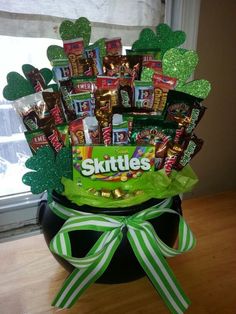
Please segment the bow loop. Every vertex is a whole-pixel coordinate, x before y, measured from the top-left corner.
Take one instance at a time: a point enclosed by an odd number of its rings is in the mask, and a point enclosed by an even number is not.
[[[53,305],[62,308],[68,308],[72,306],[83,292],[86,289],[102,275],[108,266],[117,248],[122,240],[123,234],[123,229],[127,226],[127,236],[136,257],[156,289],[160,294],[172,313],[180,314],[186,310],[190,302],[184,293],[171,270],[164,257],[171,257],[191,249],[195,244],[195,239],[189,227],[180,214],[170,208],[173,201],[171,197],[156,205],[130,216],[112,216],[101,214],[91,214],[78,211],[68,208],[53,202],[51,206],[52,211],[62,218],[66,219],[65,223],[50,243],[50,248],[52,252],[57,254],[73,265],[75,269],[64,283],[60,291],[53,302]],[[174,249],[165,244],[157,235],[150,221],[164,213],[174,214],[179,216],[179,245],[178,249]],[[97,241],[90,250],[83,258],[73,257],[70,243],[69,232],[78,230],[90,230],[103,232]]]

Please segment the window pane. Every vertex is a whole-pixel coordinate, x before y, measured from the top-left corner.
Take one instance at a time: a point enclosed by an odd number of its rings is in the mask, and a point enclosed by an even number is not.
[[[46,51],[48,46],[53,44],[62,45],[59,40],[35,38],[29,38],[0,36],[1,48],[1,54],[0,65],[1,71],[0,92],[0,179],[1,185],[0,192],[0,196],[9,195],[29,191],[29,187],[22,183],[22,175],[29,170],[24,165],[27,158],[31,156],[30,150],[24,136],[24,128],[19,117],[13,108],[12,103],[4,99],[2,92],[7,83],[6,78],[7,74],[12,71],[16,71],[22,75],[21,66],[28,63],[38,68],[48,67],[51,68],[48,60],[46,56]]]

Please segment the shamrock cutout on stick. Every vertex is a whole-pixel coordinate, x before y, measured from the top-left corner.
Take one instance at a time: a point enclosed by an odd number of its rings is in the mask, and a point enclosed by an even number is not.
[[[47,190],[50,199],[53,190],[59,193],[63,193],[64,187],[61,181],[62,177],[72,178],[72,163],[71,150],[67,147],[62,148],[56,155],[53,149],[49,146],[45,146],[37,150],[35,155],[34,155],[26,161],[26,167],[34,171],[29,172],[24,175],[22,179],[23,183],[30,186],[32,194],[38,194],[43,192]]]
[[[170,49],[165,53],[162,61],[163,73],[165,75],[176,78],[178,79],[177,86],[182,84],[186,82],[189,77],[191,76],[194,71],[196,66],[198,63],[198,56],[196,52],[180,48],[173,48],[171,49]]]
[[[134,50],[138,50],[143,51],[141,50],[159,51],[160,53],[160,58],[162,58],[165,52],[171,48],[177,47],[184,43],[184,42],[186,38],[186,34],[182,31],[172,31],[172,30],[167,24],[161,23],[163,24],[159,24],[156,28],[156,33],[152,30],[150,28],[146,28],[141,31],[139,37],[139,39],[133,43],[132,48]]]
[[[199,98],[204,99],[207,97],[211,90],[211,85],[209,81],[202,79],[200,80],[194,80],[178,87],[175,89],[177,90],[196,97]]]
[[[52,45],[48,47],[47,52],[47,57],[51,64],[55,60],[63,60],[69,62],[64,50],[63,47],[61,47],[56,45]]]
[[[177,79],[177,85],[175,89],[184,93],[189,94],[198,98],[205,99],[208,95],[211,89],[210,83],[206,80],[195,80],[190,82],[186,82],[193,73],[198,63],[198,54],[194,51],[178,48],[172,48],[165,53],[162,60],[163,74],[167,76],[173,77]]]
[[[91,25],[90,21],[86,18],[85,17],[81,17],[74,22],[67,20],[64,21],[60,24],[59,31],[62,40],[68,40],[78,38],[83,38],[85,47],[86,46],[88,46],[90,41],[91,31]]]
[[[3,95],[5,99],[12,101],[31,94],[35,93],[35,91],[33,87],[28,80],[23,77],[23,76],[16,72],[9,72],[7,75],[7,82],[8,84],[4,87],[3,91]]]
[[[34,88],[32,84],[28,79],[27,77],[27,73],[28,73],[35,69],[35,67],[29,64],[25,64],[22,66],[22,70],[26,78],[25,78],[20,74],[17,72],[9,72],[7,76],[7,82],[8,84],[4,87],[3,91],[3,95],[5,99],[10,100],[12,101],[31,94],[34,94],[35,92]],[[56,91],[57,89],[57,85],[55,84],[49,84],[49,83],[52,79],[52,72],[49,68],[44,68],[39,71],[41,74],[45,82],[46,87],[44,88],[51,88]]]

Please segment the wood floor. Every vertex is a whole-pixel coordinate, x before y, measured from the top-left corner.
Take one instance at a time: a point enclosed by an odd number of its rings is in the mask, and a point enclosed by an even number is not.
[[[68,274],[61,267],[52,256],[47,248],[42,235],[38,235],[14,241],[0,244],[0,314],[25,314],[48,313],[93,314],[162,314],[169,313],[159,296],[146,278],[131,283],[116,285],[107,285],[95,284],[85,292],[73,308],[69,310],[58,310],[51,307],[50,303]],[[197,238],[197,245],[193,251],[168,260],[172,269],[192,303],[187,313],[202,314],[236,314],[236,191],[191,200],[187,200],[183,202],[184,216]]]

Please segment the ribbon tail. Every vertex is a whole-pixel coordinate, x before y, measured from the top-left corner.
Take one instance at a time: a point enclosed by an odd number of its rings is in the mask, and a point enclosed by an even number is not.
[[[143,230],[137,229],[129,228],[127,234],[129,241],[138,260],[140,264],[144,270],[154,286],[168,307],[171,313],[176,314],[180,314],[184,313],[189,306],[190,302],[181,288],[169,266],[159,250],[158,245],[148,233]]]
[[[69,276],[65,281],[61,289],[53,301],[51,305],[60,308],[70,308],[90,285],[94,283],[106,270],[115,252],[121,241],[122,237],[122,232],[120,232],[118,236],[113,239],[109,244],[104,252],[99,259],[87,267],[79,269],[76,268]],[[114,231],[105,233],[101,236],[102,242],[106,242],[114,237]],[[100,243],[96,243],[87,255],[91,254],[91,251],[96,252],[101,248],[101,240]]]

